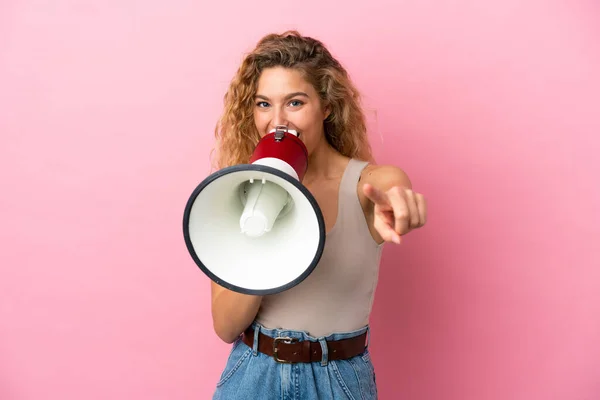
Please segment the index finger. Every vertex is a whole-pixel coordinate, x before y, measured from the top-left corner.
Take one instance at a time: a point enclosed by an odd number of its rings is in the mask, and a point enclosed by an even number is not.
[[[378,205],[389,205],[388,199],[385,193],[382,191],[367,183],[363,185],[363,191],[366,197],[370,199],[374,203]]]

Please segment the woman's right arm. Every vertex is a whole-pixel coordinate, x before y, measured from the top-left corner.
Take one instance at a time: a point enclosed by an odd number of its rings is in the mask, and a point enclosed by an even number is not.
[[[244,330],[252,323],[258,312],[262,300],[262,296],[246,295],[229,290],[211,281],[211,294],[213,326],[216,334],[227,343],[233,343]]]

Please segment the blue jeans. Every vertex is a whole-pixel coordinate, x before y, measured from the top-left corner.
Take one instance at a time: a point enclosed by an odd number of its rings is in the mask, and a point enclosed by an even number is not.
[[[367,348],[364,353],[345,360],[327,360],[325,340],[337,340],[357,336],[367,331],[368,326],[353,332],[336,333],[326,337],[313,337],[302,331],[267,329],[254,322],[253,326],[255,331],[254,348],[249,347],[239,338],[234,342],[226,364],[214,393],[213,400],[234,400],[238,399],[259,400],[273,400],[277,399],[294,400],[368,400],[377,399],[377,391],[374,368]],[[273,337],[290,337],[319,342],[324,350],[322,360],[318,362],[306,363],[279,363],[271,357],[257,351],[257,341],[259,328],[261,333]]]

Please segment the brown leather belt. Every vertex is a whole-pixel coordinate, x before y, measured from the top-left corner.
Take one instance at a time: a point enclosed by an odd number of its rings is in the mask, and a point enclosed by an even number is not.
[[[297,338],[283,337],[273,338],[262,333],[259,333],[258,342],[258,351],[274,358],[277,362],[288,363],[297,363],[320,362],[322,359],[322,349],[320,343],[306,340],[300,342]],[[327,342],[328,354],[328,360],[336,360],[347,359],[363,353],[366,348],[366,342],[367,334],[366,332],[358,336],[351,338]],[[254,329],[250,327],[244,332],[242,340],[246,345],[252,348],[254,341]]]

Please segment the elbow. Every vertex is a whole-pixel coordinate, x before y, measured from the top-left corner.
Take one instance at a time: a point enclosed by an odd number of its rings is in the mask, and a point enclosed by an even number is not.
[[[224,326],[222,324],[218,324],[215,320],[213,323],[213,328],[216,335],[224,342],[228,344],[231,344],[241,336],[241,332],[236,332],[230,329],[230,327]]]
[[[217,336],[224,342],[228,344],[231,344],[235,342],[240,336],[240,335],[221,334],[217,333]]]

